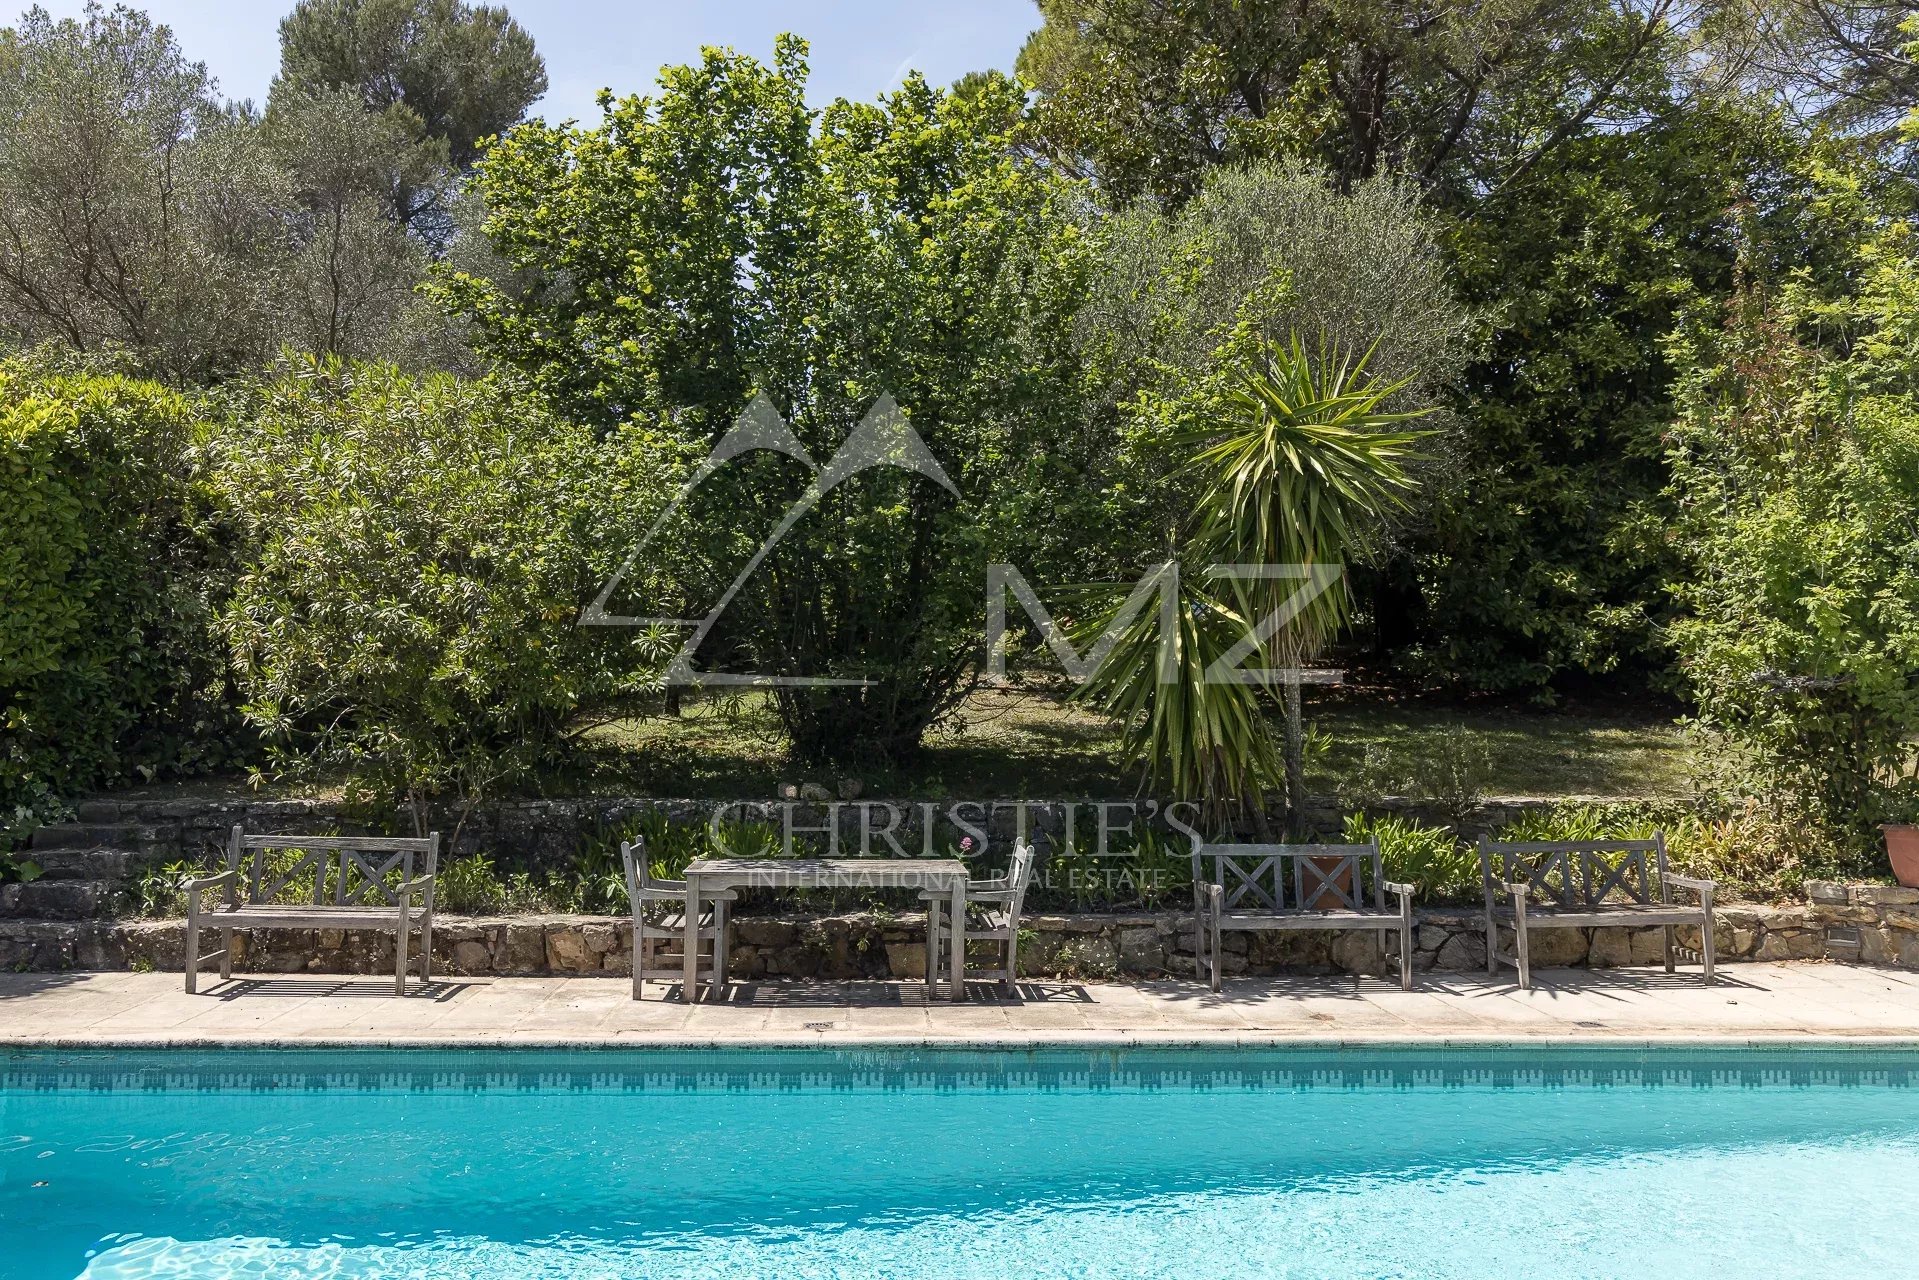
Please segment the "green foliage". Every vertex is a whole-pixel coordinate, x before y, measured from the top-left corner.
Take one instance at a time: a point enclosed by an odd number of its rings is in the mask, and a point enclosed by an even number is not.
[[[210,873],[216,868],[189,860],[176,860],[163,864],[145,868],[128,888],[119,908],[122,914],[144,919],[180,917],[186,913],[186,895],[180,886],[184,879]]]
[[[1456,904],[1480,900],[1482,891],[1476,848],[1460,840],[1453,828],[1428,826],[1396,815],[1371,815],[1361,812],[1347,815],[1341,837],[1347,843],[1361,843],[1377,838],[1387,879],[1414,885],[1416,902],[1423,905]]]
[[[491,858],[483,853],[446,857],[439,865],[435,886],[435,906],[451,914],[494,915],[505,909],[506,885],[497,873]]]
[[[1253,0],[1230,4],[1128,0],[1039,0],[1044,23],[1019,55],[1019,74],[1040,92],[1035,111],[1038,139],[1059,162],[1097,179],[1123,200],[1150,193],[1175,202],[1192,194],[1206,168],[1280,156],[1313,158],[1349,183],[1391,169],[1460,189],[1489,191],[1530,168],[1585,125],[1608,126],[1632,114],[1615,100],[1633,68],[1684,47],[1666,13],[1610,4],[1560,5],[1547,0],[1480,0],[1433,10],[1395,0],[1340,4]]]
[[[327,81],[327,59],[318,51],[296,52],[263,120],[249,105],[224,103],[203,64],[188,61],[168,30],[133,9],[89,3],[81,17],[57,22],[36,7],[0,35],[0,216],[10,231],[9,252],[0,258],[0,338],[21,346],[51,342],[86,354],[125,348],[143,370],[174,380],[217,382],[263,364],[281,344],[360,357],[381,356],[417,364],[465,363],[463,333],[428,313],[414,296],[431,248],[442,248],[450,234],[448,144],[466,125],[442,122],[453,133],[429,136],[413,107],[383,98],[431,97],[455,118],[468,111],[458,90],[410,95],[394,82]],[[396,11],[418,10],[433,21],[493,21],[448,0],[348,5],[387,37]],[[405,35],[451,57],[462,42],[414,29]],[[483,58],[439,66],[453,80],[487,74]],[[376,65],[392,50],[360,43],[349,52]],[[304,5],[290,22],[305,31],[321,14]]]
[[[723,645],[710,643],[700,665],[872,682],[779,690],[778,711],[803,760],[906,757],[964,690],[977,655],[979,585],[993,560],[1044,572],[1048,544],[1041,515],[1084,494],[1072,320],[1082,295],[1083,255],[1063,183],[1012,148],[1022,101],[1013,85],[996,80],[963,97],[944,94],[914,75],[879,104],[834,103],[816,117],[805,105],[804,44],[781,37],[773,66],[713,49],[699,66],[667,68],[656,97],[605,98],[598,129],[524,125],[488,153],[475,175],[499,274],[446,273],[443,294],[473,320],[489,353],[526,373],[565,412],[602,429],[645,422],[677,442],[688,465],[702,458],[758,393],[766,396],[815,463],[834,457],[883,394],[893,396],[958,493],[900,466],[871,467],[829,487],[727,604]],[[808,473],[790,459],[758,452],[715,471],[662,542],[654,586],[696,618],[722,599],[751,551],[805,492]],[[660,604],[641,591],[612,605],[657,614]]]
[[[374,113],[404,112],[423,135],[441,141],[454,165],[465,169],[475,161],[485,140],[514,126],[549,87],[544,64],[530,35],[500,6],[467,4],[462,0],[301,0],[280,23],[281,66],[272,91],[276,104],[283,94],[350,90]]]
[[[1777,123],[1736,109],[1666,106],[1669,86],[1654,79],[1634,92],[1649,114],[1637,129],[1570,141],[1517,192],[1458,221],[1449,244],[1464,299],[1490,321],[1485,354],[1465,371],[1451,405],[1459,427],[1433,485],[1427,517],[1412,526],[1404,555],[1386,575],[1385,633],[1404,665],[1421,676],[1461,686],[1529,692],[1544,698],[1569,678],[1615,676],[1643,682],[1671,662],[1660,628],[1672,610],[1665,588],[1676,567],[1664,491],[1674,378],[1685,370],[1668,356],[1666,340],[1690,304],[1730,290],[1741,232],[1729,210],[1748,201],[1747,235],[1770,272],[1774,255],[1818,255],[1795,221],[1802,198],[1781,174],[1794,144]]]
[[[1184,467],[1192,444],[1185,431],[1168,430],[1162,403],[1192,396],[1219,367],[1222,349],[1238,340],[1242,351],[1258,342],[1360,353],[1380,386],[1395,386],[1384,407],[1398,411],[1428,405],[1457,375],[1469,353],[1469,318],[1455,302],[1437,240],[1440,228],[1408,182],[1383,176],[1337,191],[1326,174],[1301,163],[1274,163],[1210,172],[1195,198],[1174,212],[1141,201],[1101,221],[1096,236],[1098,263],[1081,323],[1081,343],[1097,392],[1093,413],[1115,443],[1105,514],[1088,570],[1126,578],[1163,554],[1198,499],[1199,472]]]
[[[657,655],[648,634],[578,627],[578,609],[606,564],[604,520],[617,518],[623,496],[643,494],[656,477],[624,436],[605,443],[542,412],[506,380],[409,379],[389,367],[301,364],[245,396],[243,415],[219,436],[219,483],[252,544],[249,562],[221,619],[249,719],[265,734],[275,769],[293,776],[328,766],[346,769],[354,788],[410,802],[423,829],[427,802],[446,795],[465,808],[555,760],[576,717],[620,709],[657,686]]]
[[[1673,457],[1674,484],[1691,571],[1677,589],[1689,612],[1672,629],[1705,734],[1720,747],[1721,781],[1736,795],[1760,797],[1826,834],[1861,864],[1876,853],[1876,824],[1919,815],[1912,743],[1919,734],[1919,470],[1919,255],[1909,223],[1897,219],[1859,242],[1854,288],[1839,298],[1824,298],[1806,275],[1773,299],[1754,291],[1738,299],[1721,331],[1700,324],[1681,340],[1679,355],[1697,370],[1683,388],[1684,417]],[[1871,216],[1871,209],[1847,209],[1850,184],[1835,174],[1834,216]]]
[[[128,777],[188,771],[227,761],[221,737],[233,727],[221,709],[221,669],[208,648],[210,613],[227,573],[199,475],[196,413],[184,398],[159,386],[118,376],[58,372],[18,359],[0,366],[0,718],[0,807],[51,811],[54,797]]]
[[[1521,842],[1556,842],[1650,839],[1665,824],[1652,812],[1638,806],[1603,806],[1576,804],[1560,804],[1546,810],[1529,812],[1503,827],[1493,837],[1498,840]],[[1677,821],[1678,814],[1662,815],[1669,821]]]
[[[17,855],[0,852],[0,884],[12,882],[30,883],[40,878],[44,871],[39,864],[30,859]]]
[[[10,229],[10,250],[0,260],[0,329],[21,346],[54,341],[86,353],[117,345],[135,349],[151,368],[186,376],[231,366],[268,328],[252,255],[273,230],[261,172],[234,151],[204,65],[187,61],[166,30],[134,10],[89,5],[82,19],[56,22],[36,7],[0,38],[0,218]]]

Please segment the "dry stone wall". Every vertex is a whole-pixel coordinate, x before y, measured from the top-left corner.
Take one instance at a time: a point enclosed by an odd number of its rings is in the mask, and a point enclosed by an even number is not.
[[[1804,905],[1723,907],[1715,915],[1716,950],[1724,961],[1826,959],[1919,968],[1919,890],[1871,885],[1814,884]],[[740,917],[732,923],[732,976],[740,980],[920,978],[925,961],[923,916],[861,914]],[[436,970],[447,975],[630,975],[632,960],[631,922],[617,917],[556,916],[499,918],[442,917],[435,923]],[[1022,969],[1030,975],[1088,979],[1192,975],[1191,915],[1143,914],[1029,916],[1022,938]],[[92,921],[0,920],[0,969],[41,970],[181,969],[182,927],[179,921]],[[391,936],[338,930],[251,930],[236,934],[236,963],[249,972],[373,974],[392,971]],[[1297,932],[1224,935],[1222,967],[1228,974],[1387,972],[1376,934]],[[1663,943],[1659,929],[1537,929],[1531,937],[1535,965],[1606,967],[1660,962]],[[1415,964],[1418,971],[1484,972],[1483,919],[1471,909],[1433,909],[1419,912]],[[1681,929],[1682,945],[1697,946],[1697,930]]]

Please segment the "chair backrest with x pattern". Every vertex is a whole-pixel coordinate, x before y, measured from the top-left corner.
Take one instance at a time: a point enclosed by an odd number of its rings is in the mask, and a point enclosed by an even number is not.
[[[1215,883],[1222,887],[1222,905],[1226,910],[1303,911],[1384,909],[1383,867],[1376,840],[1363,844],[1195,844],[1192,854],[1194,884]]]
[[[1645,905],[1669,900],[1670,890],[1664,879],[1668,868],[1663,832],[1655,832],[1651,839],[1554,842],[1498,842],[1482,837],[1478,845],[1483,887],[1489,903],[1504,897],[1502,883],[1528,883],[1530,900],[1561,909],[1588,910],[1611,904]]]
[[[312,875],[311,906],[398,905],[399,884],[436,872],[440,837],[437,831],[421,838],[383,837],[329,837],[290,835],[247,835],[239,824],[231,829],[227,857],[227,869],[243,872],[248,902],[273,903],[287,887]],[[268,856],[278,850],[295,855],[290,862]]]

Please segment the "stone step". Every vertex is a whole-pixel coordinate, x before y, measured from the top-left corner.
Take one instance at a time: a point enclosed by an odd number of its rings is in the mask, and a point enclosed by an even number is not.
[[[131,823],[85,823],[77,822],[39,828],[33,832],[29,846],[33,850],[60,848],[106,848],[124,850],[138,850],[151,845],[178,839],[178,828],[174,826]]]
[[[0,917],[73,921],[93,919],[111,914],[116,901],[119,885],[115,881],[42,878],[28,883],[11,883],[0,885]]]
[[[114,881],[124,878],[138,855],[122,850],[104,848],[51,847],[32,851],[24,857],[40,868],[42,878],[55,881],[92,880]]]

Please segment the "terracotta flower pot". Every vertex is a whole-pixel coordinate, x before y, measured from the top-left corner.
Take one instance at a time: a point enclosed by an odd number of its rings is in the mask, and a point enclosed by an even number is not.
[[[1900,885],[1907,887],[1919,887],[1919,826],[1904,824],[1885,824],[1882,828],[1891,868]]]

